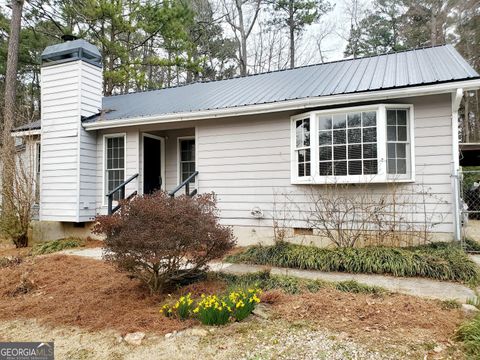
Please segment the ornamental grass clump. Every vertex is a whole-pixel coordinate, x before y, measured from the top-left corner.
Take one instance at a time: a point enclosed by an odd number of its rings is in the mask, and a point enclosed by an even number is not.
[[[190,294],[183,296],[172,306],[165,304],[159,311],[167,317],[175,316],[183,320],[189,318],[195,318],[205,325],[223,325],[231,321],[241,321],[248,317],[253,311],[260,300],[259,296],[262,290],[258,289],[249,289],[247,290],[235,290],[223,296],[219,296],[215,294],[209,295],[202,294],[199,300],[195,302],[191,299]]]
[[[458,245],[446,243],[433,243],[428,245],[406,248],[400,248],[376,246],[361,248],[342,248],[328,249],[280,242],[272,246],[253,246],[242,253],[230,256],[226,260],[230,262],[238,262],[263,265],[313,270],[358,273],[386,274],[403,277],[424,277],[442,280],[457,281],[474,285],[480,283],[480,272],[477,266]]]

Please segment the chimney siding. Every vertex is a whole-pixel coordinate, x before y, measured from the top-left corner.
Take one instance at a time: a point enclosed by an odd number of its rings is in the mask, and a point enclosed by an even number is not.
[[[68,61],[41,67],[41,101],[42,105],[41,116],[41,169],[40,220],[47,221],[80,222],[90,221],[95,217],[96,181],[96,134],[84,131],[80,119],[98,113],[102,103],[102,69],[82,60]]]

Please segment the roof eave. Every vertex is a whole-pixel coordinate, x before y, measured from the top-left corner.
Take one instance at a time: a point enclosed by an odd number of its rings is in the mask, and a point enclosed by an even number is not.
[[[41,135],[41,129],[32,129],[28,130],[24,130],[12,131],[11,134],[12,137],[24,137]]]
[[[413,86],[383,90],[377,90],[362,92],[336,95],[312,97],[308,98],[282,101],[271,103],[248,105],[240,107],[234,107],[190,112],[176,113],[163,115],[145,116],[121,119],[104,120],[83,123],[83,127],[87,130],[97,130],[120,127],[166,123],[184,121],[204,120],[208,119],[250,115],[275,112],[287,111],[342,104],[346,104],[365,101],[387,100],[388,99],[421,96],[452,92],[459,88],[466,90],[480,89],[480,78],[457,81],[453,81],[426,85]]]

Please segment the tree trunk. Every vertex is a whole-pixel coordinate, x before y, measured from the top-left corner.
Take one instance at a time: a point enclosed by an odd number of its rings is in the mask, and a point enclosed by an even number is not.
[[[11,132],[14,126],[16,90],[18,61],[18,54],[22,13],[24,0],[14,0],[11,2],[12,10],[12,14],[10,26],[10,34],[9,39],[5,83],[5,92],[4,97],[5,101],[4,112],[4,120],[2,138],[3,181],[2,192],[3,197],[2,202],[2,215],[10,217],[14,215],[14,195],[13,191],[15,171],[15,146],[13,137],[11,136]]]
[[[294,15],[293,0],[290,0],[289,5],[289,25],[290,47],[290,68],[294,68],[295,66],[295,30]]]
[[[242,2],[238,0],[235,2],[238,14],[239,22],[240,41],[239,62],[240,72],[241,76],[245,76],[247,73],[247,36],[245,30],[244,19],[243,15]]]

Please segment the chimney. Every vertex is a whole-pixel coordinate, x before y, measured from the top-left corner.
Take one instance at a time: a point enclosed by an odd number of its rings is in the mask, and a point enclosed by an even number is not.
[[[91,221],[95,217],[96,183],[96,134],[85,131],[82,126],[82,118],[97,114],[102,106],[102,67],[101,54],[95,46],[85,41],[69,35],[62,37],[66,42],[46,47],[41,56],[42,63],[41,72],[41,147],[40,220],[45,221],[76,222],[74,223]]]

